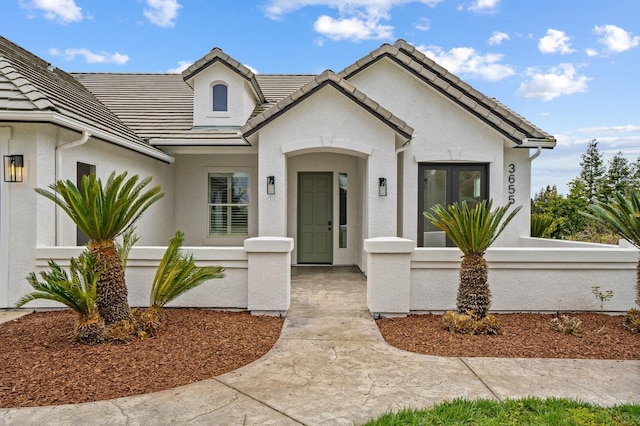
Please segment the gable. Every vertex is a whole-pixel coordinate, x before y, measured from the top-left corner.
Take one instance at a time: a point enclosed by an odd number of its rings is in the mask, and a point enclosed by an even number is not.
[[[337,92],[365,110],[369,114],[376,118],[389,127],[402,137],[409,141],[413,132],[413,128],[343,79],[328,69],[306,85],[280,101],[275,105],[247,122],[240,130],[246,137],[250,136],[291,109],[327,86],[333,87]]]
[[[348,80],[352,78],[377,62],[384,59],[390,60],[457,105],[517,145],[521,145],[525,139],[539,139],[551,142],[556,142],[554,137],[538,128],[528,121],[493,98],[488,97],[475,89],[420,52],[413,46],[399,39],[393,46],[385,44],[345,69],[338,74]]]

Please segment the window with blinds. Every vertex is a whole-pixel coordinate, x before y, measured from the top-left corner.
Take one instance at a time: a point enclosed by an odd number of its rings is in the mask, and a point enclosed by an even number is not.
[[[249,184],[249,173],[208,173],[208,198],[209,220],[209,236],[248,236]]]

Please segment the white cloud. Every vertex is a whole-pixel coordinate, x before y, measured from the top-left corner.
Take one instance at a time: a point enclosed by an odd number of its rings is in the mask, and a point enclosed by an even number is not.
[[[111,63],[119,65],[125,64],[129,59],[128,55],[118,53],[118,52],[111,54],[112,53],[103,52],[95,53],[85,48],[70,48],[63,51],[53,48],[48,51],[53,56],[63,56],[65,60],[71,61],[78,57],[83,57],[87,63],[91,64],[102,63]]]
[[[538,47],[541,52],[546,54],[553,53],[567,54],[574,51],[570,45],[570,38],[562,31],[554,29],[547,29],[547,35],[543,37],[539,40]]]
[[[577,129],[577,132],[583,133],[594,134],[600,134],[616,132],[616,133],[623,132],[640,132],[640,125],[636,125],[628,124],[629,125],[613,126],[603,126],[584,128]]]
[[[171,27],[175,26],[175,21],[178,15],[178,10],[182,7],[177,0],[145,0],[148,8],[145,8],[143,14],[152,24],[162,27]]]
[[[553,67],[546,73],[542,73],[535,69],[529,69],[528,73],[530,80],[522,83],[519,88],[518,93],[525,98],[538,98],[545,101],[549,101],[559,96],[568,95],[580,92],[586,92],[588,87],[588,82],[591,78],[578,74],[575,68],[572,64],[561,64],[557,67]]]
[[[510,38],[510,36],[506,33],[498,31],[494,31],[492,35],[489,40],[489,45],[498,45],[502,44],[503,41],[511,39]]]
[[[335,19],[324,14],[318,18],[314,25],[314,29],[319,33],[333,40],[339,40],[348,39],[356,41],[375,39],[387,39],[392,37],[393,26],[379,24],[378,20],[365,21],[357,17],[342,19]]]
[[[177,66],[173,68],[168,69],[166,73],[173,74],[179,74],[192,65],[193,63],[189,61],[178,61]]]
[[[431,23],[429,19],[425,17],[423,17],[418,20],[418,22],[413,26],[417,29],[421,31],[429,31],[431,27]]]
[[[633,34],[615,25],[605,25],[603,26],[597,26],[594,28],[594,32],[602,36],[598,41],[606,47],[609,51],[616,52],[623,52],[640,45],[640,36],[633,36]]]
[[[21,7],[28,9],[38,9],[43,11],[46,19],[64,24],[82,21],[83,17],[81,8],[76,5],[74,0],[21,0],[20,3]]]
[[[472,5],[468,7],[468,10],[476,12],[490,12],[494,10],[499,4],[500,0],[476,0]]]
[[[250,70],[253,74],[258,74],[258,70],[247,64],[243,64],[243,66],[244,66]]]
[[[418,46],[417,49],[421,51],[426,55],[451,72],[455,74],[477,77],[492,81],[497,81],[506,78],[515,74],[515,71],[511,66],[498,63],[503,59],[503,55],[499,54],[490,53],[483,55],[477,52],[472,47],[460,47],[454,48],[448,51],[443,51],[441,48],[432,46]]]
[[[319,16],[314,23],[314,30],[332,40],[346,40],[357,41],[375,39],[389,39],[393,37],[393,27],[382,22],[390,20],[390,12],[393,7],[411,3],[420,3],[432,7],[444,0],[270,0],[264,8],[266,16],[272,19],[283,19],[284,15],[308,6],[323,6],[338,10],[337,18],[326,14]],[[315,41],[316,45],[323,43]]]
[[[585,53],[588,55],[586,56],[593,57],[598,56],[598,50],[589,48],[585,50]]]
[[[368,16],[377,16],[386,15],[393,7],[405,4],[414,3],[421,3],[433,7],[444,0],[270,0],[264,8],[265,14],[272,19],[280,19],[285,15],[299,9],[309,6],[325,6],[338,9],[341,15],[355,15],[357,10],[365,11]]]

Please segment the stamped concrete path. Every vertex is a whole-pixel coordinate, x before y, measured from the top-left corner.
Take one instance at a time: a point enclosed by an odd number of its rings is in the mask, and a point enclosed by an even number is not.
[[[51,425],[93,425],[106,424],[151,425],[187,424],[192,425],[345,425],[358,424],[388,411],[409,407],[424,407],[457,397],[503,399],[529,396],[562,396],[605,405],[627,402],[640,403],[640,361],[549,360],[541,359],[451,358],[419,355],[395,349],[384,342],[366,307],[366,282],[364,277],[354,268],[300,267],[292,271],[292,303],[279,341],[265,357],[236,371],[212,379],[157,393],[85,404],[19,409],[0,409],[0,425],[44,424]]]

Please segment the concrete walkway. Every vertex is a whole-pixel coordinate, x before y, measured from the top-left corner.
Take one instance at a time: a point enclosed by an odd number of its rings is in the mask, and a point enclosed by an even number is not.
[[[111,424],[148,425],[186,424],[191,425],[345,425],[358,424],[388,411],[409,407],[424,407],[457,397],[503,399],[529,396],[551,396],[568,397],[604,405],[628,402],[640,403],[640,361],[553,360],[537,359],[455,358],[418,355],[393,348],[384,342],[366,307],[366,279],[353,268],[293,268],[292,303],[281,336],[275,347],[263,358],[236,371],[208,380],[158,393],[85,404],[19,409],[0,409],[0,425],[36,424],[59,425]]]

